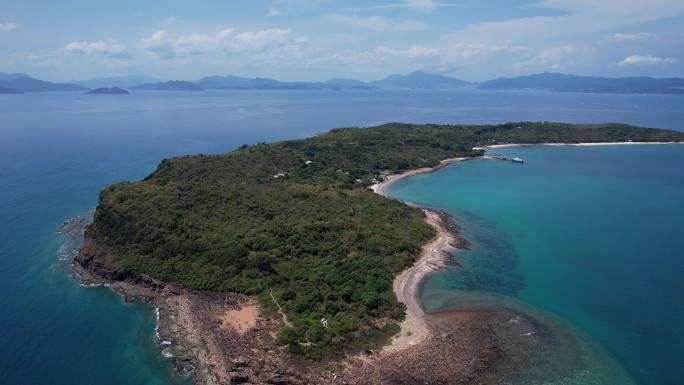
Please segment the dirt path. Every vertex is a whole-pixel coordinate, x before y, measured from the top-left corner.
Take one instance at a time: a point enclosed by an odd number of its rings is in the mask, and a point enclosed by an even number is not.
[[[294,327],[285,314],[282,310],[281,306],[280,305],[275,298],[272,292],[272,290],[269,290],[270,298],[271,296],[272,300],[277,307],[280,315],[284,324],[289,327],[292,328]]]

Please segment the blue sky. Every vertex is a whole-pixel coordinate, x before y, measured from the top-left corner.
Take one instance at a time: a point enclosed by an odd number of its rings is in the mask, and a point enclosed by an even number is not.
[[[546,71],[605,76],[647,75],[659,77],[684,76],[684,0],[396,0],[374,1],[301,0],[240,1],[219,0],[3,0],[0,4],[0,72],[24,72],[54,81],[131,74],[144,74],[171,79],[193,79],[212,74],[229,74],[273,77],[285,80],[320,80],[333,77],[350,77],[368,80],[421,69],[470,80],[478,80]]]

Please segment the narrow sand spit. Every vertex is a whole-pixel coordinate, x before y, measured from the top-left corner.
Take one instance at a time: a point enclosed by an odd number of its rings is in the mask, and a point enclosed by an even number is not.
[[[414,265],[395,278],[393,286],[395,294],[400,302],[404,303],[406,307],[406,317],[401,326],[401,331],[393,340],[391,344],[385,347],[383,351],[396,351],[416,344],[424,340],[429,336],[430,330],[425,320],[425,313],[418,297],[421,283],[431,272],[444,268],[449,260],[450,252],[454,250],[457,243],[454,235],[445,228],[442,217],[435,211],[424,209],[426,217],[426,222],[436,229],[437,236],[422,248],[421,256]],[[390,176],[383,182],[370,187],[379,195],[387,196],[388,187],[397,181],[418,174],[432,172],[449,164],[464,160],[469,158],[454,158],[442,161],[438,166],[430,168],[424,168],[413,170],[400,174]]]
[[[451,233],[445,229],[442,219],[438,213],[430,210],[424,210],[426,217],[426,222],[435,228],[437,235],[434,239],[423,247],[421,255],[418,261],[394,280],[393,286],[395,294],[400,302],[404,303],[406,307],[406,317],[401,326],[401,331],[393,340],[391,344],[385,347],[384,351],[391,351],[401,349],[419,343],[429,336],[429,329],[425,319],[425,313],[418,297],[421,283],[431,272],[442,269],[446,266],[457,241]]]

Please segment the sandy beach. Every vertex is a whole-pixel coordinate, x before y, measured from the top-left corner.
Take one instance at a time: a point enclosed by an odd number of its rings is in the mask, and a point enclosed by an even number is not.
[[[391,175],[387,176],[383,182],[370,186],[371,190],[380,195],[387,197],[386,190],[393,184],[400,180],[419,174],[433,172],[442,168],[450,164],[462,161],[469,159],[470,158],[461,157],[459,158],[453,158],[442,160],[439,165],[432,167],[428,167],[410,170],[400,174]]]
[[[436,211],[424,210],[426,217],[426,222],[435,228],[437,235],[433,240],[424,246],[419,260],[410,268],[406,270],[394,280],[393,288],[398,300],[406,305],[406,318],[402,323],[400,332],[384,350],[389,351],[400,349],[422,342],[429,336],[430,330],[425,319],[425,313],[419,298],[419,291],[423,280],[432,272],[443,268],[449,263],[450,253],[455,249],[456,239],[444,226],[442,217]]]
[[[401,332],[382,351],[389,352],[394,351],[418,344],[429,337],[430,329],[425,320],[425,313],[418,296],[422,281],[432,272],[444,268],[450,261],[450,253],[454,250],[458,240],[455,234],[447,229],[443,215],[436,211],[427,209],[423,209],[426,216],[426,222],[436,230],[437,234],[435,238],[423,247],[420,257],[413,266],[406,270],[394,280],[393,287],[395,294],[400,302],[406,305],[406,317],[401,326]],[[450,164],[462,161],[469,158],[452,158],[441,161],[439,165],[434,167],[411,170],[403,173],[389,176],[383,182],[370,187],[375,193],[387,197],[388,188],[398,181],[419,174],[433,172]]]

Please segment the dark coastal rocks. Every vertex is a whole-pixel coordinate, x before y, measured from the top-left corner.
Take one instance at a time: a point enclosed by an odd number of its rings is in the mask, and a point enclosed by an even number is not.
[[[274,385],[288,385],[292,384],[291,380],[286,377],[280,376],[278,376],[280,375],[269,378],[266,382],[267,384]]]
[[[158,293],[165,289],[167,285],[160,281],[146,275],[138,275],[126,270],[120,268],[113,262],[114,256],[105,248],[100,247],[95,240],[86,236],[79,251],[75,256],[73,261],[75,273],[80,277],[82,283],[89,284],[108,284],[116,291],[121,294],[128,300],[133,300],[136,296],[149,300],[154,299]]]
[[[98,246],[96,242],[91,239],[86,237],[78,255],[74,258],[74,263],[78,265],[86,271],[91,274],[91,278],[96,278],[102,281],[125,281],[130,278],[130,274],[108,262],[113,258],[105,249]]]
[[[415,384],[426,385],[480,385],[504,383],[512,371],[511,367],[501,368],[501,362],[507,362],[509,353],[504,347],[508,342],[502,339],[500,330],[516,328],[510,332],[517,336],[518,331],[529,326],[523,322],[519,325],[512,325],[509,321],[516,314],[505,311],[483,310],[472,310],[468,311],[457,311],[428,315],[426,320],[433,333],[424,341],[399,351],[369,356],[351,362],[346,370],[329,383],[337,384],[372,385]],[[522,368],[530,363],[523,358],[515,362]],[[493,380],[492,373],[497,373],[497,379]]]
[[[437,213],[445,230],[449,232],[453,237],[455,241],[451,246],[457,249],[464,250],[470,250],[470,243],[460,235],[461,233],[461,229],[452,215],[445,211],[440,209],[441,210],[432,210]]]
[[[58,228],[56,233],[64,237],[65,241],[60,246],[58,253],[58,259],[61,265],[67,266],[65,265],[72,263],[74,259],[78,254],[83,243],[84,239],[85,229],[93,221],[94,210],[91,210],[65,220]]]
[[[480,384],[481,375],[491,369],[501,355],[488,329],[476,325],[482,318],[471,318],[444,323],[434,322],[435,331],[432,337],[420,344],[392,354],[374,354],[359,362],[352,358],[346,369],[338,363],[323,364],[303,361],[286,353],[275,345],[273,334],[281,324],[262,317],[251,330],[242,334],[225,327],[219,317],[229,309],[239,309],[250,299],[237,294],[192,291],[175,284],[167,284],[148,277],[129,274],[112,267],[112,256],[90,239],[86,239],[75,265],[92,276],[112,284],[112,288],[129,298],[139,296],[150,299],[159,312],[158,339],[169,344],[165,349],[173,353],[175,367],[190,368],[196,383],[209,385],[238,384],[300,385],[307,384],[389,385],[394,384]],[[453,223],[446,213],[442,213],[441,218],[445,224]],[[450,227],[451,234],[457,234],[457,227]],[[331,372],[330,364],[338,369]]]
[[[232,361],[233,363],[234,368],[241,368],[248,367],[250,364],[250,360],[242,356],[239,356]]]
[[[249,382],[250,378],[249,376],[243,373],[236,373],[234,372],[229,374],[230,382],[228,383],[233,384],[244,384]]]
[[[76,266],[102,280],[118,278],[124,281],[110,281],[113,289],[129,297],[138,296],[149,299],[159,312],[158,338],[173,355],[174,365],[182,373],[193,376],[195,383],[211,385],[240,384],[297,385],[311,384],[350,385],[385,385],[406,384],[435,385],[480,385],[491,384],[493,378],[506,378],[521,368],[531,365],[542,356],[552,336],[532,318],[502,310],[481,310],[448,312],[428,315],[426,319],[432,334],[419,344],[394,352],[383,352],[348,358],[342,362],[317,363],[304,361],[287,353],[275,345],[274,332],[283,325],[277,321],[261,317],[253,328],[243,333],[225,327],[220,318],[228,310],[241,309],[250,299],[239,294],[192,291],[175,284],[165,284],[149,277],[124,274],[113,269],[107,263],[109,257],[90,239],[78,255]],[[538,351],[537,358],[518,354],[515,345],[523,347],[525,351]],[[450,218],[442,216],[442,222],[450,224]]]

